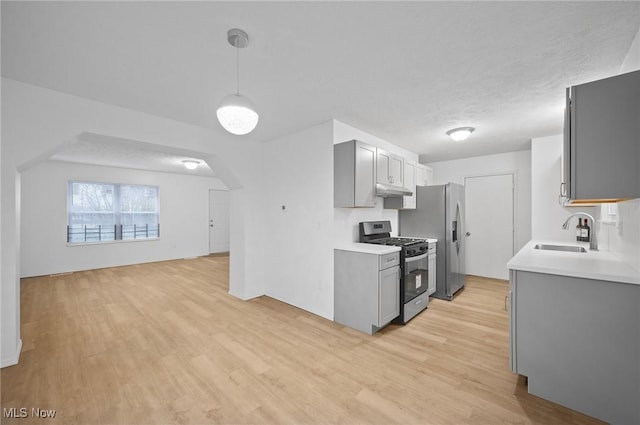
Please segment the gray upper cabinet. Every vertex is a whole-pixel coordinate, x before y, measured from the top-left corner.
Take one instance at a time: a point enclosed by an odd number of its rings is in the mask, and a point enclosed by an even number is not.
[[[346,142],[334,145],[334,207],[346,208],[361,207],[374,207],[376,199],[376,148],[356,140]]]
[[[399,156],[380,149],[377,149],[377,183],[402,187],[404,186],[404,181],[403,177],[404,173],[404,159]]]
[[[568,88],[565,115],[563,163],[563,180],[560,193],[569,203],[608,201],[640,197],[640,71],[628,73]]]
[[[404,172],[403,174],[404,188],[412,192],[412,196],[392,197],[388,197],[384,198],[384,208],[391,209],[416,209],[416,187],[417,165],[414,161],[404,160]]]
[[[433,169],[423,164],[419,163],[417,165],[417,169],[416,186],[427,186],[433,184]]]

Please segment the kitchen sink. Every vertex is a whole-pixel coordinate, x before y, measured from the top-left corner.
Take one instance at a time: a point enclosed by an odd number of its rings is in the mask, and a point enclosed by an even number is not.
[[[539,244],[534,245],[534,249],[544,250],[561,251],[568,252],[585,253],[588,251],[584,248],[579,246],[563,245]]]

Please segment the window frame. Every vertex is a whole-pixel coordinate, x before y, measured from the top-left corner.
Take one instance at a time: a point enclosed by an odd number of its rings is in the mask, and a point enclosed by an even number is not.
[[[115,183],[99,181],[75,180],[67,180],[67,210],[66,215],[67,229],[66,242],[67,246],[76,246],[100,244],[125,243],[131,242],[156,241],[160,240],[161,235],[160,230],[160,187],[156,185],[128,183]],[[113,186],[113,193],[112,198],[114,223],[113,239],[103,240],[85,240],[75,241],[72,241],[70,230],[72,225],[71,220],[73,201],[73,190],[74,184],[100,185]],[[157,224],[154,230],[148,233],[155,233],[157,236],[141,237],[136,237],[137,233],[134,234],[134,238],[123,239],[123,229],[122,216],[131,212],[122,212],[122,199],[121,188],[127,186],[151,188],[155,191],[155,211],[149,214],[155,214],[155,220]]]

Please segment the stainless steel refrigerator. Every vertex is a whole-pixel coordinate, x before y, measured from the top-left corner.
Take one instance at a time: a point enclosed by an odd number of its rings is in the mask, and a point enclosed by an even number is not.
[[[466,233],[464,219],[464,209],[465,205],[464,186],[453,183],[443,185],[425,186],[416,186],[416,210],[399,210],[399,235],[406,236],[437,238],[436,263],[436,288],[435,297],[447,300],[451,300],[456,292],[463,288],[466,282],[465,265],[465,243]]]

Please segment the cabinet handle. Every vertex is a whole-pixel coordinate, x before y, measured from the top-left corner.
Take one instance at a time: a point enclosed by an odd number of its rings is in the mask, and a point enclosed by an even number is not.
[[[507,311],[508,311],[507,303],[508,295],[505,295],[504,304],[504,310]]]

